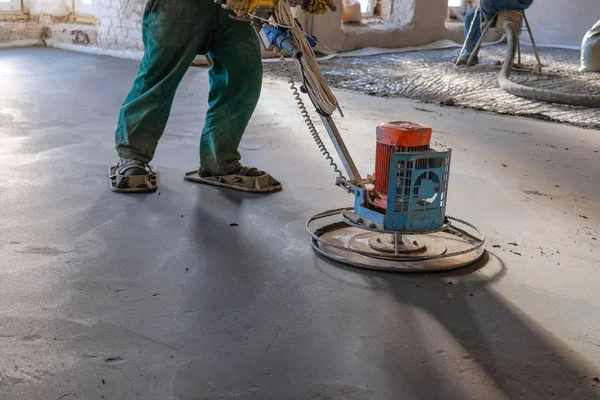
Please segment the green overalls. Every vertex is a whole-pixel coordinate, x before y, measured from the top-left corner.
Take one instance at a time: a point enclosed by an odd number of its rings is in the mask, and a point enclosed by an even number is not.
[[[248,21],[237,21],[230,18],[230,11],[223,9],[211,0],[148,0],[143,18],[143,38],[145,53],[137,76],[120,112],[116,134],[116,148],[120,157],[133,159],[148,163],[152,160],[158,143],[164,131],[178,86],[197,54],[205,54],[215,63],[209,72],[210,87],[209,106],[200,143],[200,165],[215,175],[224,175],[240,166],[239,143],[259,99],[262,82],[262,69],[259,39]]]

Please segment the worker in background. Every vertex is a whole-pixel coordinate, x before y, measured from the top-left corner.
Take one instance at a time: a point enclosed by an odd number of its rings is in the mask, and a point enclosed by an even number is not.
[[[119,159],[118,164],[109,170],[112,191],[130,193],[155,191],[157,187],[156,176],[149,164],[153,159],[159,141],[165,129],[177,89],[186,72],[198,54],[207,55],[212,65],[209,74],[208,108],[200,142],[198,177],[206,182],[252,192],[253,179],[268,175],[256,168],[242,166],[238,146],[259,99],[262,82],[262,67],[260,42],[248,19],[241,20],[230,17],[246,17],[257,7],[274,9],[274,0],[229,0],[223,6],[211,0],[149,0],[144,11],[142,26],[145,51],[138,73],[120,111],[116,131],[116,149]],[[301,0],[299,5],[318,14],[324,13],[327,7],[332,8],[331,0]]]
[[[464,28],[465,44],[465,50],[458,60],[456,65],[465,65],[473,51],[482,34],[482,23],[489,20],[498,12],[502,10],[524,10],[530,7],[534,0],[479,0],[479,5],[472,8],[466,15]],[[473,66],[479,62],[476,54],[472,62]]]

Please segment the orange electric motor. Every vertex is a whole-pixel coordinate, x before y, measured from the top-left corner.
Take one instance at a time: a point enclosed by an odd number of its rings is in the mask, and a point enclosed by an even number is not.
[[[376,129],[376,136],[377,142],[376,149],[375,172],[374,176],[376,197],[375,202],[378,206],[385,209],[387,205],[388,188],[390,179],[397,180],[397,177],[390,177],[391,159],[394,152],[402,152],[406,153],[429,150],[432,133],[432,129],[428,126],[422,124],[406,121],[395,121],[380,125]],[[397,171],[397,167],[392,170]]]

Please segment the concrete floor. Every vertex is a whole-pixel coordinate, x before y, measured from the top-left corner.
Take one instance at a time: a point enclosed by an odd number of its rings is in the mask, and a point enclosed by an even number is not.
[[[182,173],[197,166],[197,145],[206,107],[207,70],[191,69],[179,90],[172,117],[154,163],[160,172],[160,193],[138,196],[116,195],[108,190],[107,167],[115,161],[112,138],[117,112],[138,67],[134,62],[46,49],[0,51],[0,380],[0,399],[349,399],[600,399],[600,174],[600,132],[537,121],[337,92],[347,116],[338,123],[363,173],[372,172],[376,124],[400,118],[433,125],[436,146],[454,148],[448,212],[478,225],[488,234],[488,257],[474,268],[445,274],[403,275],[368,272],[331,264],[314,256],[303,226],[308,217],[325,209],[350,205],[353,199],[333,185],[335,177],[315,147],[299,116],[288,88],[278,81],[265,81],[263,96],[242,147],[245,161],[270,171],[285,184],[284,192],[268,196],[247,195],[183,182]]]

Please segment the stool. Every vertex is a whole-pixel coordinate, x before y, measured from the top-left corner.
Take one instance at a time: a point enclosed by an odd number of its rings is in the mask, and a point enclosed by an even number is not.
[[[531,40],[532,45],[537,62],[536,70],[541,73],[542,65],[532,32],[526,16],[524,10],[501,10],[490,18],[485,25],[481,36],[467,62],[467,66],[471,66],[473,59],[477,55],[482,44],[485,36],[490,27],[495,26],[500,33],[503,33],[504,23],[508,21],[512,22],[518,37],[523,29],[523,21],[524,21]],[[517,41],[518,49],[518,64],[521,65],[521,54],[520,41]]]

